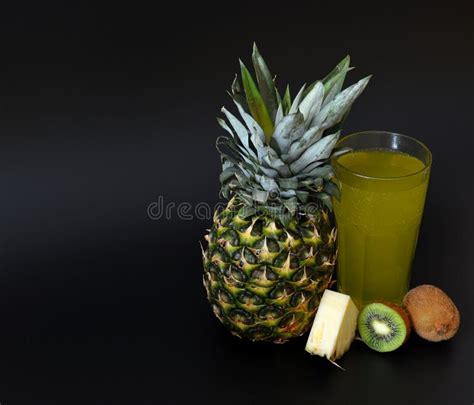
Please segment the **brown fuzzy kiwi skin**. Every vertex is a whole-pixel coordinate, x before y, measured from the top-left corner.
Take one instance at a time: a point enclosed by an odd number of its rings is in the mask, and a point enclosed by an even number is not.
[[[398,313],[402,318],[406,326],[406,335],[403,345],[407,341],[411,333],[411,322],[407,313],[402,307],[396,304],[390,302],[382,301],[381,303],[389,307]]]
[[[407,293],[403,301],[403,305],[409,316],[415,332],[421,337],[429,341],[436,342],[447,340],[452,338],[458,331],[460,324],[460,315],[458,309],[450,298],[440,289],[432,285],[420,285]]]

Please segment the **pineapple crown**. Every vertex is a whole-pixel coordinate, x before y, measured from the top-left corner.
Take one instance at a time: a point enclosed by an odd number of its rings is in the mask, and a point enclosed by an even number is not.
[[[340,151],[332,151],[340,135],[341,125],[347,116],[352,104],[365,88],[371,76],[366,77],[342,91],[342,87],[347,73],[351,69],[349,56],[345,57],[325,78],[308,86],[304,84],[293,100],[288,85],[282,98],[275,84],[275,80],[258,49],[254,43],[252,57],[257,82],[240,60],[242,87],[236,74],[230,93],[240,115],[241,121],[225,108],[221,110],[227,119],[218,118],[218,123],[230,135],[217,137],[216,146],[221,155],[222,164],[221,183],[221,194],[226,200],[234,196],[243,202],[244,206],[239,214],[244,217],[260,212],[278,218],[285,224],[300,211],[315,203],[323,204],[332,210],[331,197],[339,198],[339,190],[332,180],[334,176],[329,159]]]

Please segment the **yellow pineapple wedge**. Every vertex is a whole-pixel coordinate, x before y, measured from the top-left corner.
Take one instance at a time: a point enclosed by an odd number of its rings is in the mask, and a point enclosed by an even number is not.
[[[349,296],[344,294],[326,289],[323,295],[310,332],[306,346],[306,351],[312,354],[327,358],[332,363],[342,369],[335,361],[341,357],[349,348],[354,339],[357,326],[357,320],[359,311]]]

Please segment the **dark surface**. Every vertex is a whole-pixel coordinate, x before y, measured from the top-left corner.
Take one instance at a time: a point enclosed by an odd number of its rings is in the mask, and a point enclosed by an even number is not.
[[[459,7],[346,9],[341,5],[325,9],[312,2],[267,8],[246,5],[214,7],[177,5],[174,10],[115,8],[105,9],[19,4],[16,10],[1,10],[2,72],[0,79],[0,184],[2,188],[0,258],[0,404],[149,403],[178,404],[193,403],[444,404],[471,404],[474,400],[472,381],[473,347],[473,189],[472,185],[473,37],[471,13]],[[414,136],[429,145],[435,157],[412,283],[433,283],[448,292],[460,308],[462,323],[459,334],[449,343],[431,344],[414,337],[405,348],[391,354],[376,354],[357,341],[341,362],[346,373],[304,352],[305,338],[281,346],[247,343],[229,335],[210,312],[201,283],[201,260],[198,242],[211,220],[179,220],[174,212],[171,220],[149,220],[146,207],[163,196],[165,202],[217,203],[219,159],[212,143],[221,132],[214,121],[221,105],[229,102],[225,92],[238,68],[237,57],[249,58],[252,40],[256,40],[282,86],[289,80],[294,92],[303,82],[321,78],[348,52],[357,69],[349,75],[349,83],[372,72],[374,77],[364,95],[356,102],[344,132],[366,129],[386,129]]]

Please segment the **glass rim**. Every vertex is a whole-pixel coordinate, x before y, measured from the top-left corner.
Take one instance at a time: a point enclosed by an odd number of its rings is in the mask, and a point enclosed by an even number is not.
[[[377,130],[368,130],[366,131],[361,131],[349,134],[338,140],[335,146],[335,149],[339,147],[341,143],[349,138],[366,134],[379,134],[393,136],[403,138],[417,144],[427,153],[427,163],[423,162],[424,166],[422,169],[406,175],[391,177],[370,176],[352,170],[337,161],[339,156],[331,159],[331,163],[346,172],[359,178],[365,179],[387,181],[395,181],[408,178],[414,176],[419,175],[430,169],[432,162],[432,154],[429,148],[422,142],[417,139],[410,136],[389,131]],[[407,153],[411,156],[411,154]]]

